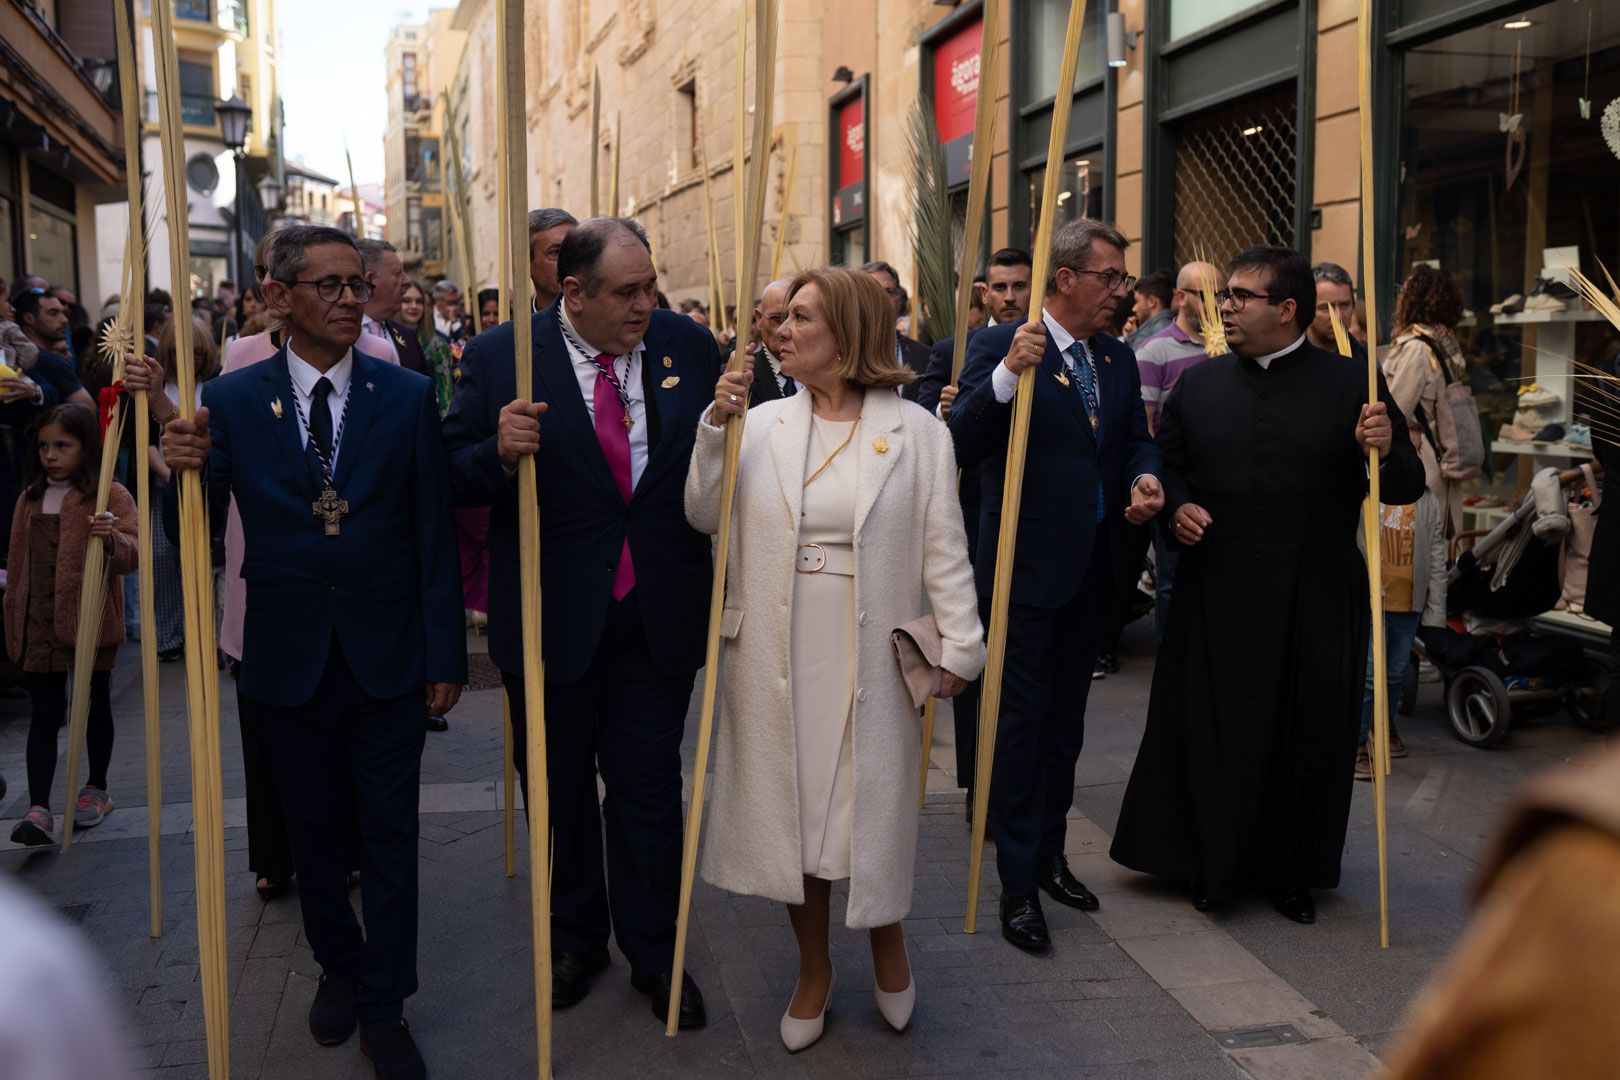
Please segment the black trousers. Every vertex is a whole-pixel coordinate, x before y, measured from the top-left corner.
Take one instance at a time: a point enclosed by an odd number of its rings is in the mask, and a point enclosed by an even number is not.
[[[997,867],[1004,892],[1016,895],[1034,894],[1039,862],[1063,854],[1067,814],[1073,802],[1075,771],[1084,736],[1084,717],[1096,656],[1116,628],[1112,601],[1114,571],[1105,529],[1100,528],[1082,586],[1071,602],[1056,610],[1011,603],[1000,713],[998,722],[988,824],[996,844]]]
[[[51,789],[58,761],[58,736],[65,721],[69,701],[67,673],[29,673],[25,677],[31,705],[31,719],[26,748],[26,769],[31,804],[49,807]],[[84,783],[106,791],[108,769],[114,742],[114,724],[110,701],[110,670],[92,672],[90,702],[86,731],[86,751],[89,768]],[[72,814],[79,792],[66,792],[66,812]]]
[[[293,709],[252,703],[280,797],[296,870],[306,937],[323,972],[354,977],[359,983],[358,1010],[361,1023],[400,1017],[404,999],[416,991],[420,761],[425,741],[421,691],[386,700],[373,699],[360,687],[334,638],[323,675],[312,701]],[[359,835],[364,935],[348,898],[348,818],[354,813]]]
[[[578,682],[545,685],[546,743],[553,850],[552,917],[553,949],[580,953],[606,947],[610,931],[636,974],[655,975],[672,969],[682,847],[682,789],[680,749],[694,675],[662,676],[653,667],[635,591],[621,601],[612,604],[593,662]],[[515,764],[526,794],[528,787],[524,684],[521,675],[503,672],[512,718]],[[606,797],[598,804],[597,773],[606,787]],[[606,824],[606,857],[604,863],[603,820]]]
[[[981,680],[976,678],[968,683],[964,691],[952,701],[955,742],[955,755],[958,787],[972,790],[975,781],[976,755],[978,732],[978,718],[981,693]],[[977,477],[964,474],[961,479],[961,505],[968,545],[969,566],[976,564],[980,501]],[[981,618],[986,618],[987,604],[981,602]]]
[[[238,694],[238,711],[244,769],[249,868],[257,876],[264,876],[274,883],[287,881],[294,872],[293,856],[273,771],[264,739],[264,725],[259,714],[261,707]]]

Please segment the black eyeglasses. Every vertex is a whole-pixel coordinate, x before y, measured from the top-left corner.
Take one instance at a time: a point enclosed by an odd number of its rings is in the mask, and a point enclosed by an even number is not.
[[[1090,274],[1102,278],[1105,285],[1109,292],[1129,292],[1138,280],[1136,276],[1123,273],[1112,268],[1101,271],[1070,267],[1072,271],[1078,274]]]
[[[1242,288],[1220,290],[1215,293],[1218,306],[1224,308],[1230,303],[1234,313],[1242,312],[1250,300],[1264,300],[1269,305],[1277,302],[1283,298],[1265,294],[1258,294]]]
[[[307,285],[314,287],[320,299],[331,304],[339,300],[345,288],[349,290],[357,302],[364,304],[369,300],[374,290],[370,283],[361,278],[350,278],[346,280],[336,275],[329,275],[317,280],[282,279],[283,283],[289,286]]]

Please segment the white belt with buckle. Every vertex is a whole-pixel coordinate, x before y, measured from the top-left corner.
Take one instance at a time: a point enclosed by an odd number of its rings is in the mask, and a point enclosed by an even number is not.
[[[855,573],[855,560],[852,544],[804,544],[798,548],[794,570],[799,573],[827,573],[853,577]]]

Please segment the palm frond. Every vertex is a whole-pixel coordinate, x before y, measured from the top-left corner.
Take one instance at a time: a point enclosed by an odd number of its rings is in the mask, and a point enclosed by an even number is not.
[[[1608,320],[1615,329],[1620,330],[1620,288],[1616,285],[1606,266],[1600,264],[1613,292],[1606,292],[1579,269],[1573,266],[1568,268],[1571,279],[1577,291],[1588,303]]]
[[[1223,355],[1228,351],[1220,311],[1220,304],[1217,298],[1214,280],[1207,277],[1200,282],[1199,300],[1201,328],[1206,356],[1211,358]],[[1197,261],[1218,265],[1201,242],[1194,245],[1193,258]]]
[[[1332,327],[1338,352],[1343,356],[1348,357],[1352,356],[1352,349],[1348,332],[1339,316],[1337,307],[1329,303],[1328,308]]]
[[[907,148],[913,179],[910,237],[918,268],[917,281],[924,313],[923,328],[913,328],[913,335],[926,343],[943,336],[935,329],[955,326],[955,277],[957,260],[954,254],[953,227],[945,159],[932,111],[920,97],[907,118]]]

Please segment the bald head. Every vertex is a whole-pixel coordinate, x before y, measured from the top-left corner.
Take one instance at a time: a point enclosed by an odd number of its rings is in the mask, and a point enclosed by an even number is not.
[[[1196,293],[1202,289],[1206,280],[1213,282],[1213,287],[1218,290],[1223,286],[1223,276],[1218,267],[1206,262],[1194,261],[1183,264],[1177,276],[1176,289]]]
[[[776,334],[785,318],[790,281],[778,280],[768,283],[761,293],[759,302],[754,309],[753,331],[754,341],[763,343],[768,347],[773,346]]]
[[[1202,314],[1201,295],[1207,281],[1212,290],[1221,290],[1225,284],[1225,277],[1219,268],[1207,262],[1193,261],[1183,265],[1178,272],[1173,302],[1176,312],[1176,320],[1182,331],[1190,335],[1202,337]]]

